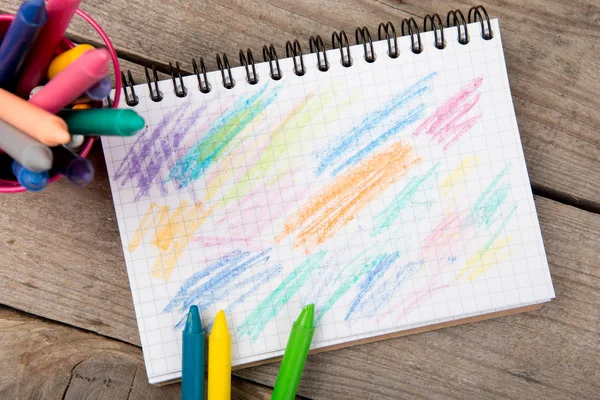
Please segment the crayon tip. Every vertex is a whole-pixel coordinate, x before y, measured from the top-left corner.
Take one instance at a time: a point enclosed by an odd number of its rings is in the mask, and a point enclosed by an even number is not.
[[[44,0],[30,0],[23,2],[17,15],[19,17],[23,19],[27,24],[32,26],[37,27],[44,25],[47,19],[47,13],[45,8],[45,4]]]
[[[69,166],[65,175],[69,182],[77,186],[85,186],[93,180],[94,174],[94,170],[93,166],[89,160],[81,158],[79,158],[72,161]]]
[[[47,171],[39,173],[36,173],[28,170],[23,167],[15,161],[13,161],[12,166],[12,170],[19,183],[29,191],[33,192],[37,192],[43,189],[48,184],[49,180],[49,175]]]
[[[184,333],[189,334],[197,334],[203,332],[203,327],[198,308],[196,305],[192,305],[190,308],[184,330]]]
[[[92,72],[93,75],[99,77],[100,79],[104,77],[108,72],[109,68],[110,57],[111,59],[110,53],[105,49],[95,49],[97,50],[92,50],[85,53],[81,57],[85,56],[95,60],[99,66],[98,70],[91,70],[88,72]]]
[[[50,119],[48,126],[52,130],[47,132],[48,134],[48,138],[42,142],[48,146],[55,146],[68,143],[70,141],[71,137],[68,132],[66,123],[61,119],[52,115],[51,121]]]
[[[123,136],[131,135],[140,130],[144,128],[145,124],[145,120],[138,114],[133,110],[122,110],[126,112],[119,114],[119,123],[116,125],[119,126],[119,130],[123,133]],[[127,135],[124,134],[127,133]]]
[[[40,144],[35,146],[31,146],[25,149],[23,156],[23,158],[29,160],[28,165],[27,163],[29,169],[34,172],[41,172],[50,170],[52,167],[52,160],[53,158],[52,151],[46,146]]]
[[[215,318],[211,334],[211,336],[229,336],[229,332],[228,328],[225,314],[223,310],[220,310],[217,314]]]
[[[303,308],[296,322],[297,325],[307,328],[314,328],[314,304],[310,304],[303,307]]]

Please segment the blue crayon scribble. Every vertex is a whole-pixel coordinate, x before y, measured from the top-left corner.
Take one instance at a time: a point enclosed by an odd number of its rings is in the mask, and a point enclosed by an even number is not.
[[[376,316],[381,306],[388,304],[389,300],[394,296],[398,288],[417,271],[423,264],[423,260],[409,262],[399,269],[393,276],[386,279],[386,272],[390,270],[398,258],[392,259],[388,257],[383,259],[379,269],[375,274],[369,275],[361,282],[359,293],[355,297],[351,306],[344,320],[348,320],[355,314],[360,313],[363,318],[370,318]]]
[[[379,281],[387,269],[396,262],[400,255],[398,251],[393,253],[385,254],[378,258],[377,262],[375,265],[367,274],[363,279],[359,286],[359,291],[355,297],[346,315],[345,319],[348,320],[349,316],[353,313],[355,309],[363,300],[365,296],[369,295],[373,298],[373,293],[370,291],[373,285]]]
[[[321,175],[328,168],[342,157],[348,149],[354,149],[359,146],[361,139],[374,129],[378,128],[389,117],[396,114],[397,110],[405,105],[411,100],[432,89],[432,80],[438,74],[434,72],[423,78],[403,92],[395,96],[380,108],[365,117],[361,122],[356,125],[347,133],[338,138],[337,142],[333,146],[322,153],[318,153],[317,156],[320,160],[319,164],[315,170],[316,174]],[[371,150],[381,144],[384,140],[371,147]],[[396,130],[388,134],[386,138],[393,134]],[[362,156],[366,155],[369,151],[362,153]],[[359,159],[355,159],[353,163],[358,162]]]
[[[181,318],[175,326],[176,330],[182,329],[185,322],[185,317],[190,306],[196,304],[201,312],[213,304],[233,295],[239,295],[236,299],[228,305],[229,312],[239,305],[250,295],[260,288],[267,280],[281,269],[280,265],[268,266],[262,270],[242,279],[238,279],[256,266],[268,263],[270,248],[257,253],[244,252],[237,250],[227,254],[217,261],[193,275],[184,282],[173,299],[163,308],[163,313],[171,312],[175,310],[179,311]]]
[[[175,181],[178,188],[184,188],[197,179],[204,173],[211,163],[218,159],[227,149],[228,145],[260,114],[270,105],[272,104],[277,96],[279,87],[267,91],[268,85],[265,85],[261,90],[247,98],[243,98],[234,102],[229,111],[223,114],[209,129],[208,133],[193,146],[181,159],[177,160],[170,170],[166,181]]]
[[[331,175],[336,175],[344,169],[357,164],[366,156],[374,151],[396,133],[401,131],[421,118],[426,108],[422,103],[416,107],[410,110],[408,114],[398,121],[394,123],[392,127],[387,130],[354,154],[341,164],[332,170]]]

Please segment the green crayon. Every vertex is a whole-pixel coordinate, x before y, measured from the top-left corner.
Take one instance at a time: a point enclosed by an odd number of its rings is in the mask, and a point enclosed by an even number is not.
[[[275,385],[272,395],[272,400],[294,400],[301,378],[303,370],[308,354],[313,335],[315,330],[314,323],[314,304],[310,304],[303,308],[298,318],[294,323],[289,337]]]
[[[144,119],[133,110],[125,109],[84,109],[78,110],[64,109],[57,114],[67,123],[69,134],[76,135],[122,136],[131,136],[144,127],[145,123]]]

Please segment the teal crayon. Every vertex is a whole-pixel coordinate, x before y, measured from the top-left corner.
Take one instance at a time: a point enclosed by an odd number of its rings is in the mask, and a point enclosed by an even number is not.
[[[314,304],[310,304],[303,308],[298,318],[294,323],[292,328],[284,354],[273,392],[271,400],[291,400],[295,399],[296,394],[307,358],[313,335],[315,330],[314,321]]]
[[[203,400],[204,396],[205,342],[205,332],[203,328],[198,308],[196,305],[192,305],[189,311],[185,327],[183,331],[182,346],[182,367],[181,390],[182,400]]]
[[[59,112],[59,116],[67,123],[69,134],[76,135],[123,136],[130,136],[145,127],[145,120],[133,110],[123,109],[88,109],[76,110],[66,109]]]

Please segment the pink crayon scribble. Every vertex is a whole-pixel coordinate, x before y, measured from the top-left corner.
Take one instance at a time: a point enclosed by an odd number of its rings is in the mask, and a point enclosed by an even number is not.
[[[442,220],[425,239],[421,248],[415,259],[424,260],[421,268],[426,270],[427,280],[421,287],[416,288],[416,292],[403,297],[402,301],[391,305],[388,312],[382,313],[378,318],[379,322],[390,316],[397,322],[403,319],[417,307],[432,298],[436,293],[450,286],[443,281],[444,273],[453,270],[454,266],[451,260],[452,256],[462,247],[465,240],[475,234],[475,230],[467,227],[464,223],[467,214],[453,212]]]
[[[270,183],[264,182],[258,185],[248,194],[238,201],[230,203],[225,212],[225,216],[216,222],[216,227],[220,229],[226,229],[231,238],[241,238],[246,246],[245,250],[250,251],[262,248],[261,233],[275,226],[291,212],[289,208],[293,205],[294,200],[304,198],[308,195],[308,187],[300,188],[294,186],[294,176],[301,171],[300,167],[281,177],[279,181]],[[278,197],[278,201],[273,201],[274,194]],[[233,239],[230,239],[228,243],[233,243]],[[242,243],[241,239],[236,243]]]
[[[198,236],[193,239],[194,242],[202,244],[205,247],[223,246],[228,245],[232,245],[235,243],[247,243],[252,239],[244,238],[229,237],[207,236]]]
[[[472,128],[478,122],[482,115],[481,113],[468,115],[478,102],[482,93],[476,93],[483,81],[483,77],[479,77],[462,88],[453,96],[444,103],[414,131],[414,136],[418,136],[423,132],[436,142],[444,145],[444,151],[451,147],[455,142]]]

